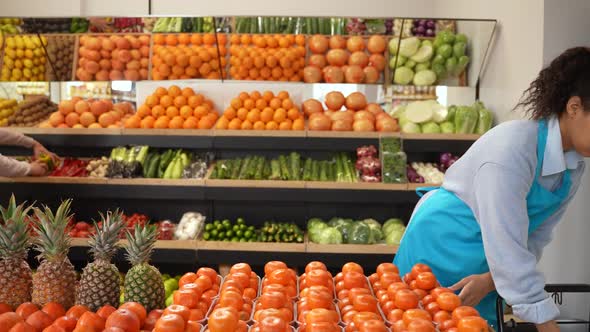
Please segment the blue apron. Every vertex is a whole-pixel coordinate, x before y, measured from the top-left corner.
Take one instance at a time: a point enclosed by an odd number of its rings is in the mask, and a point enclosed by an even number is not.
[[[409,272],[415,263],[423,263],[430,266],[441,284],[448,287],[470,275],[486,273],[489,269],[485,256],[480,227],[471,209],[453,193],[441,188],[431,188],[426,190],[436,189],[420,206],[414,214],[403,237],[400,247],[394,261],[402,274]],[[537,182],[541,172],[548,131],[546,121],[541,119],[538,123],[537,150],[537,164],[534,180],[527,196],[527,211],[529,219],[528,235],[533,232],[550,216],[557,211],[570,192],[571,182],[569,171],[565,170],[561,186],[554,191],[547,190]],[[487,295],[476,308],[489,324],[498,327],[495,314],[497,294],[495,291]],[[419,194],[425,190],[419,190]]]

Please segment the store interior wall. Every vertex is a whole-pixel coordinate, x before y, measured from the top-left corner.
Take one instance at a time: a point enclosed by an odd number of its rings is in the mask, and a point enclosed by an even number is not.
[[[557,227],[552,243],[546,248],[540,265],[546,276],[547,282],[554,283],[562,282],[590,284],[590,265],[586,256],[590,251],[590,244],[587,240],[590,230],[590,207],[587,202],[590,195],[590,164],[586,158],[586,170],[579,191],[569,207],[562,221]],[[565,6],[563,1],[557,0],[545,0],[543,62],[546,66],[557,56],[567,48],[578,46],[590,46],[590,21],[587,16],[590,11],[590,2],[586,0],[568,0]],[[587,317],[590,307],[590,295],[573,295],[565,297],[564,302],[565,307],[562,311],[573,317]]]
[[[205,3],[188,0],[174,0],[160,1],[154,0],[152,4],[152,14],[157,15],[257,15],[293,15],[310,16],[319,15],[348,16],[378,16],[497,19],[499,23],[494,43],[481,84],[480,97],[490,109],[494,110],[498,122],[524,117],[522,113],[511,109],[545,63],[569,46],[590,44],[590,21],[587,17],[590,5],[587,0],[518,0],[444,0],[399,0],[331,1],[299,0],[295,2],[285,1],[248,0],[246,7],[242,0],[229,0]],[[590,172],[588,172],[577,196],[571,205],[562,224],[557,229],[553,243],[546,250],[541,266],[549,282],[581,282],[590,283],[590,269],[584,254],[590,252],[590,245],[585,238],[590,232],[590,223],[586,218],[590,213],[588,204],[584,204],[590,196]],[[22,0],[0,2],[1,16],[148,15],[147,0],[102,0],[53,0],[50,7],[44,0]],[[582,306],[580,301],[564,309],[566,315],[588,315],[587,299]]]

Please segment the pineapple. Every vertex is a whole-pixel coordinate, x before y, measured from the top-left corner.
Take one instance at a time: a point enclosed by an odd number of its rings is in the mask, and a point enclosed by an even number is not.
[[[149,313],[152,309],[162,309],[165,305],[165,291],[163,281],[160,273],[155,267],[148,264],[156,239],[157,232],[155,226],[148,225],[144,227],[140,227],[136,225],[133,236],[130,232],[127,232],[127,239],[129,243],[126,247],[127,257],[132,266],[125,276],[124,289],[125,292],[124,297],[125,302],[137,302],[143,305]]]
[[[28,229],[28,224],[26,220],[31,207],[27,207],[23,204],[17,206],[14,195],[12,195],[7,208],[0,207],[0,214],[3,222],[0,226],[0,285],[10,285],[10,287],[0,287],[0,303],[5,303],[16,309],[20,304],[31,301],[32,272],[27,262],[28,249],[30,245],[30,235]]]
[[[57,302],[67,309],[74,305],[75,299],[75,295],[76,273],[74,267],[68,259],[68,254],[71,239],[68,233],[68,222],[70,218],[70,210],[71,200],[65,200],[58,208],[55,214],[46,205],[43,210],[35,208],[35,215],[38,220],[35,225],[35,229],[38,235],[35,242],[35,249],[40,253],[38,257],[41,263],[33,277],[33,283],[32,302],[42,307],[49,302]]]
[[[120,290],[120,275],[116,266],[111,263],[111,258],[116,254],[118,238],[125,225],[122,217],[122,213],[117,210],[113,214],[109,211],[106,216],[101,214],[102,223],[101,227],[95,226],[96,232],[89,241],[90,249],[95,262],[90,263],[83,269],[76,297],[76,304],[85,305],[93,311],[96,311],[104,305],[119,306]]]

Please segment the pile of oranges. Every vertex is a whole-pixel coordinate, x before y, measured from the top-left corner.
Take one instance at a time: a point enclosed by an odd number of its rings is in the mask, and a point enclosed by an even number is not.
[[[94,100],[84,100],[78,97],[75,97],[70,100],[62,100],[59,105],[57,112],[52,113],[47,121],[40,124],[39,127],[44,128],[121,128],[123,122],[127,120],[134,112],[133,106],[129,102],[115,103],[114,105],[110,99]]]
[[[251,35],[245,34],[241,35],[235,34],[230,36],[230,75],[233,79],[242,80],[289,81],[298,82],[303,80],[303,69],[305,65],[305,57],[306,53],[305,44],[305,36],[301,35]]]
[[[153,34],[154,43],[152,61],[152,80],[171,80],[200,78],[211,79],[218,79],[224,76],[222,73],[223,68],[226,64],[226,35],[222,34],[189,34],[183,33],[179,34]]]
[[[305,127],[304,116],[293,102],[288,92],[284,91],[279,92],[276,96],[270,91],[266,91],[261,94],[258,90],[251,93],[241,92],[238,97],[232,99],[230,105],[224,112],[217,123],[216,129],[249,130],[304,130]]]
[[[76,74],[77,79],[84,81],[101,81],[126,80],[135,81],[148,79],[149,53],[150,38],[149,35],[120,35],[100,36],[82,35],[80,39],[78,66]]]
[[[161,129],[211,129],[219,117],[212,101],[206,98],[201,94],[196,94],[192,88],[186,87],[182,89],[176,85],[172,85],[167,89],[162,87],[158,87],[153,94],[149,96],[145,99],[144,104],[139,107],[135,115],[126,120],[124,124],[125,128],[141,128],[148,129],[152,128]]]

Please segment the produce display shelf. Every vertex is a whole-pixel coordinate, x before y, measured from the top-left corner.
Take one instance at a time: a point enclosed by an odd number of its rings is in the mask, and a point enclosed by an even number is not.
[[[157,240],[154,247],[156,249],[162,249],[185,250],[196,250],[196,240]],[[72,238],[71,245],[74,247],[89,247],[87,238]],[[120,240],[119,243],[120,246],[126,246],[129,242],[126,240]]]
[[[434,140],[467,141],[474,141],[478,139],[482,135],[474,134],[424,134],[426,133],[414,134],[404,133],[400,136],[405,140]]]
[[[123,179],[100,178],[88,177],[57,177],[0,177],[0,183],[28,183],[59,184],[69,184],[92,185],[97,184],[119,186],[168,186],[197,187],[249,188],[307,189],[344,190],[375,190],[412,191],[421,186],[425,186],[425,184],[394,184],[362,182],[347,183],[341,182],[299,181],[259,180],[229,180],[207,179],[152,179],[145,178]]]
[[[221,251],[233,251],[256,252],[279,252],[302,253],[306,252],[306,243],[284,243],[250,242],[235,242],[213,241],[198,240],[196,245],[198,250]]]
[[[341,244],[337,245],[331,244],[318,244],[310,242],[307,242],[306,247],[306,253],[318,253],[341,254],[363,254],[370,255],[375,254],[392,255],[398,252],[398,246],[382,244],[374,244],[370,245],[358,244]]]
[[[407,186],[407,190],[411,191],[415,191],[416,189],[424,187],[428,188],[433,187],[440,187],[441,185],[442,184],[426,183],[408,183]]]

